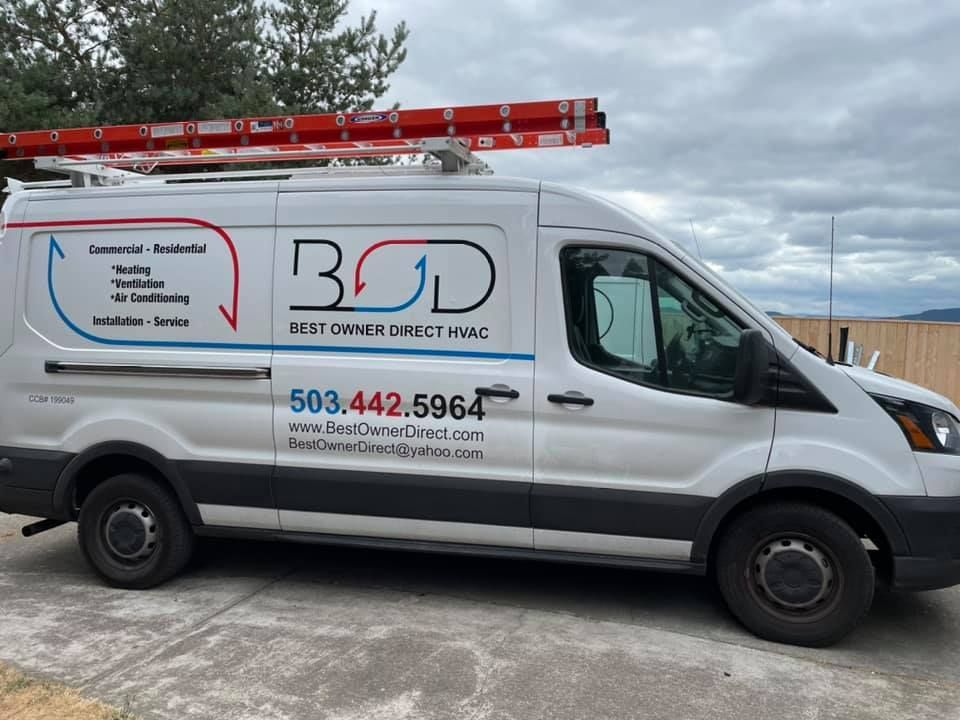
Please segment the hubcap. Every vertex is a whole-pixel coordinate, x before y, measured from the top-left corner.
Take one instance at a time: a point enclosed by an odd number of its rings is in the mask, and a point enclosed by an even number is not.
[[[834,594],[836,583],[834,566],[827,554],[809,540],[795,537],[784,537],[765,543],[757,552],[753,566],[754,582],[766,599],[781,608],[796,612],[811,611],[821,606]]]
[[[157,525],[155,517],[148,507],[135,501],[126,501],[115,506],[106,516],[104,533],[107,546],[111,552],[121,559],[127,561],[140,561],[150,557],[157,546]]]

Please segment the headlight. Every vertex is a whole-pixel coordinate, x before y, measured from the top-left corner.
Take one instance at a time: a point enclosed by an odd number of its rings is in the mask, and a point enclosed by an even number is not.
[[[947,453],[960,455],[960,428],[956,418],[944,411],[921,404],[897,398],[875,395],[873,397],[898,424],[913,449],[917,451]]]
[[[956,453],[960,453],[960,429],[955,419],[946,413],[941,411],[936,411],[931,414],[931,420],[934,432],[940,444],[944,449]]]

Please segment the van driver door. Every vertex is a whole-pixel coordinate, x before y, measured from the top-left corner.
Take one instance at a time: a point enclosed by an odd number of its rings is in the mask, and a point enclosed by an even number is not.
[[[531,503],[537,549],[635,556],[670,561],[688,561],[698,523],[715,497],[740,481],[763,474],[774,437],[774,407],[740,405],[731,400],[739,337],[750,317],[720,304],[707,284],[661,247],[634,237],[596,231],[549,228],[540,230],[538,273],[534,486]]]

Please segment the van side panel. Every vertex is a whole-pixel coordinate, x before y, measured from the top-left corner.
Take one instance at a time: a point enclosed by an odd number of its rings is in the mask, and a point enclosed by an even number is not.
[[[269,378],[272,280],[263,270],[272,264],[276,191],[260,189],[153,189],[122,193],[108,190],[42,194],[32,198],[22,224],[20,291],[16,312],[16,344],[0,361],[4,413],[0,413],[0,446],[77,455],[104,443],[128,443],[151,450],[170,461],[197,500],[221,504],[254,495],[270,504],[269,480],[274,461]],[[230,469],[239,464],[248,471],[236,474]]]

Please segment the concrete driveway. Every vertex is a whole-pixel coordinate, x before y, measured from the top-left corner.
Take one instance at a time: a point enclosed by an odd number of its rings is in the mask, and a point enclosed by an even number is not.
[[[204,541],[188,574],[151,592],[130,592],[106,588],[85,568],[71,524],[28,540],[18,536],[25,519],[0,514],[0,657],[23,669],[79,687],[90,696],[130,709],[146,718],[217,718],[246,719],[553,718],[960,718],[960,589],[915,595],[879,594],[867,623],[841,645],[828,650],[809,650],[764,643],[734,624],[707,580],[619,570],[265,543]]]

